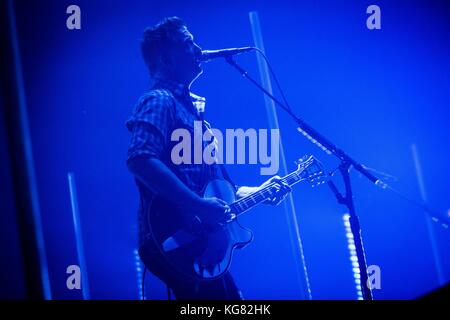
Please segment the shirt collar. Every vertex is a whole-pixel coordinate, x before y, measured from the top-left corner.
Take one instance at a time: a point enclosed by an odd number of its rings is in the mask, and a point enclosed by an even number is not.
[[[188,97],[190,92],[188,86],[174,81],[172,80],[160,77],[158,77],[154,79],[155,81],[155,87],[159,87],[170,90],[175,96],[180,97]]]
[[[192,93],[187,85],[182,84],[165,78],[159,77],[154,78],[154,86],[157,87],[167,89],[173,93],[177,98],[185,99],[186,100],[191,101],[196,109],[197,113],[201,113],[204,112],[206,100],[206,98]]]

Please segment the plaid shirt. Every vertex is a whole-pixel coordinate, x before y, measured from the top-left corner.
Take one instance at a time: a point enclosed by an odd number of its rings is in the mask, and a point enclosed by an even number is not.
[[[204,107],[205,98],[192,94],[187,87],[167,80],[157,79],[153,88],[141,96],[131,116],[125,124],[132,135],[128,150],[127,162],[137,157],[154,157],[159,159],[167,165],[188,188],[200,195],[204,187],[211,179],[222,177],[221,168],[216,164],[208,165],[204,163],[200,164],[186,164],[174,165],[171,160],[171,151],[176,142],[171,141],[171,135],[174,129],[185,128],[191,133],[192,143],[195,135],[202,135],[204,132],[194,132],[194,121],[202,121],[198,110]],[[149,229],[147,224],[150,207],[155,195],[136,179],[136,183],[140,193],[140,204],[138,216],[139,228],[139,241],[141,245],[149,234]],[[209,124],[204,120],[204,130],[210,128]],[[203,147],[207,146],[207,142],[203,142]],[[190,150],[194,150],[193,145]]]

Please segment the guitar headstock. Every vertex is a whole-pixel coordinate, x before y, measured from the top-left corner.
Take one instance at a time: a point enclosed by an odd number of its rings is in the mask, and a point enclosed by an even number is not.
[[[321,163],[312,155],[304,156],[295,162],[298,166],[297,171],[302,180],[306,180],[314,187],[321,184],[325,183],[327,176],[325,172]]]

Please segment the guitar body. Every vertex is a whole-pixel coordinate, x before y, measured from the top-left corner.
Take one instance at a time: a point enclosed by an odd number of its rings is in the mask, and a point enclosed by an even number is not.
[[[251,242],[254,234],[249,230],[244,228],[238,223],[237,218],[213,228],[208,229],[200,223],[195,224],[183,218],[183,213],[179,208],[158,199],[152,206],[150,217],[150,224],[154,240],[163,255],[172,266],[182,273],[190,277],[204,280],[209,279],[215,279],[223,275],[229,268],[232,258],[233,250],[242,248]],[[203,197],[216,197],[230,204],[235,201],[235,190],[227,180],[213,180],[206,186]],[[195,216],[195,212],[189,214]]]
[[[227,180],[213,180],[206,186],[203,197],[216,197],[223,200],[229,204],[231,217],[225,221],[213,227],[207,227],[198,220],[191,218],[196,216],[195,212],[183,212],[183,209],[161,199],[157,199],[152,203],[151,212],[148,221],[152,232],[154,243],[166,261],[180,272],[190,277],[200,279],[215,279],[223,275],[229,268],[232,259],[233,249],[242,248],[251,242],[253,238],[253,233],[239,224],[236,217],[254,207],[266,199],[270,199],[276,192],[277,188],[273,182],[259,189],[253,193],[239,200],[235,200],[235,190]],[[323,172],[321,164],[314,157],[310,156],[299,160],[297,170],[283,177],[282,181],[290,186],[304,180],[317,184],[323,183],[326,176]]]

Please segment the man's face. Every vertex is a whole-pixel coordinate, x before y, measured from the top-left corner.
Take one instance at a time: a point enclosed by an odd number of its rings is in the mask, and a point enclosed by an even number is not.
[[[171,56],[169,57],[170,65],[169,69],[172,77],[183,83],[190,83],[202,73],[202,70],[200,66],[201,48],[194,42],[192,34],[188,30],[187,28],[183,28],[174,38],[174,44],[171,51]]]

